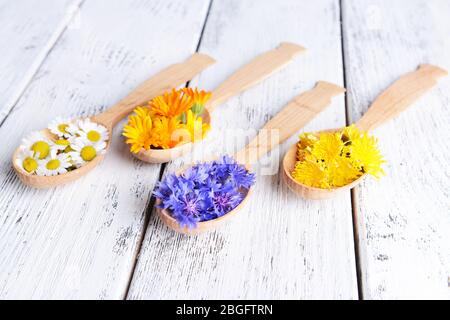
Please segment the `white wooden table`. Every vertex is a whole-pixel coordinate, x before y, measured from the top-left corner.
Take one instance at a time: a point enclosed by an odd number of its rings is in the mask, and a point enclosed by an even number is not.
[[[197,50],[217,58],[218,63],[201,74],[190,85],[211,89],[237,68],[282,41],[291,41],[309,48],[307,53],[261,84],[230,100],[217,110],[212,131],[204,143],[205,151],[224,152],[225,146],[212,144],[224,129],[258,129],[296,94],[311,88],[318,79],[347,86],[347,95],[336,99],[330,108],[313,121],[305,130],[339,127],[359,118],[378,94],[400,75],[413,70],[421,63],[433,63],[450,71],[450,0],[279,0],[275,1],[247,0],[28,0],[15,1],[0,0],[0,298],[61,298],[144,299],[148,298],[327,299],[450,298],[450,163],[450,79],[443,79],[438,86],[401,116],[375,131],[387,161],[387,175],[378,182],[369,179],[349,193],[327,201],[304,201],[289,192],[277,174],[258,177],[254,194],[246,209],[232,222],[219,230],[195,237],[185,237],[169,231],[156,216],[149,196],[160,176],[190,160],[184,159],[164,166],[142,164],[130,155],[120,136],[122,124],[114,131],[112,148],[105,160],[94,172],[66,186],[48,190],[36,190],[23,186],[12,171],[10,157],[25,133],[41,128],[58,115],[70,117],[93,114],[116,102],[141,81],[170,64],[181,61]],[[282,154],[297,137],[261,161],[278,166]]]

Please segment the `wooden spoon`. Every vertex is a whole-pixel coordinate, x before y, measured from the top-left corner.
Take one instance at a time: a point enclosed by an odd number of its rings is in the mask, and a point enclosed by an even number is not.
[[[375,99],[368,110],[364,115],[356,124],[358,128],[364,131],[371,131],[399,114],[405,110],[429,90],[436,85],[437,79],[447,75],[447,71],[432,65],[425,64],[420,66],[417,70],[401,77]],[[283,160],[283,177],[285,182],[292,191],[302,197],[308,199],[323,199],[330,198],[339,193],[349,190],[361,182],[367,175],[366,173],[356,180],[349,184],[344,186],[330,189],[325,189],[307,186],[296,181],[291,175],[294,169],[297,158],[297,143],[289,149]],[[326,130],[329,131],[339,131],[337,130]]]
[[[303,93],[296,97],[290,102],[276,115],[269,121],[266,124],[256,137],[243,149],[235,154],[236,161],[244,165],[250,170],[251,164],[298,131],[331,103],[331,98],[346,91],[344,88],[328,82],[319,81],[313,89]],[[197,234],[215,228],[235,215],[245,204],[252,190],[251,188],[245,196],[244,200],[233,210],[221,217],[216,219],[197,223],[197,227],[193,229],[185,227],[181,227],[175,219],[171,216],[169,211],[165,209],[157,208],[158,214],[164,223],[170,228],[178,232],[185,234]],[[267,138],[274,133],[278,139]],[[161,200],[157,199],[156,204],[160,204]],[[188,168],[186,168],[177,174],[180,174]]]
[[[206,123],[210,123],[211,119],[211,113],[215,107],[223,103],[230,97],[238,94],[243,91],[260,82],[284,66],[298,54],[306,50],[302,47],[292,43],[285,42],[275,49],[260,55],[234,73],[213,91],[212,96],[205,107],[205,110],[202,116],[202,120]],[[135,157],[145,162],[152,163],[165,163],[180,157],[192,151],[193,143],[186,143],[169,149],[150,149],[148,150],[142,149],[137,153],[132,153]]]
[[[163,93],[188,81],[207,67],[216,61],[208,55],[196,53],[183,63],[174,64],[166,68],[151,78],[145,81],[122,100],[104,112],[89,118],[93,121],[106,127],[108,131],[109,135],[105,151],[109,149],[111,142],[113,128],[123,117],[127,115],[138,105],[146,102],[154,97]],[[22,147],[18,147],[14,153],[12,159],[13,167],[21,181],[26,185],[38,188],[47,188],[52,187],[70,182],[82,176],[87,173],[100,163],[104,157],[104,153],[99,155],[91,161],[80,167],[72,171],[62,174],[54,176],[40,176],[27,173],[21,166],[17,165],[16,160]],[[47,129],[41,131],[47,136],[52,139],[54,138]]]

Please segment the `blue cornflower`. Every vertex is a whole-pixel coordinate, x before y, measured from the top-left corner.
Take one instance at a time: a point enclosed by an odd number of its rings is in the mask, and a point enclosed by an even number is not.
[[[200,193],[195,191],[193,191],[186,194],[180,192],[171,202],[171,208],[172,216],[178,221],[181,226],[186,226],[193,229],[196,225],[196,223],[203,220],[203,215],[205,208],[205,202],[203,199],[204,196]]]
[[[174,174],[169,174],[165,179],[158,183],[157,182],[157,187],[155,191],[153,193],[157,198],[161,199],[161,200],[170,198],[176,191],[180,188],[179,177]],[[167,208],[167,201],[163,201],[162,204],[163,204],[162,208]]]
[[[229,212],[238,206],[242,201],[244,197],[242,193],[238,191],[238,190],[232,183],[228,182],[219,189],[214,191],[210,194],[214,210],[214,214],[218,217],[222,216]]]
[[[195,227],[197,222],[212,220],[226,214],[238,206],[244,198],[244,195],[255,181],[255,176],[229,156],[225,156],[218,160],[207,163],[197,164],[188,169],[180,176],[173,174],[168,175],[158,184],[156,189],[153,194],[161,200],[160,208],[168,209],[172,217],[176,219],[181,226]]]
[[[202,185],[209,176],[208,168],[204,166],[198,165],[196,165],[189,168],[183,172],[182,176],[193,186],[195,185],[198,186]]]
[[[230,164],[229,167],[229,173],[231,181],[234,185],[235,187],[249,189],[255,182],[255,176],[254,174],[249,172],[245,167],[236,163],[234,164]]]
[[[217,177],[223,181],[231,181],[235,187],[248,189],[254,184],[255,180],[255,175],[247,170],[243,165],[239,164],[232,158],[226,155],[218,161],[214,163]]]

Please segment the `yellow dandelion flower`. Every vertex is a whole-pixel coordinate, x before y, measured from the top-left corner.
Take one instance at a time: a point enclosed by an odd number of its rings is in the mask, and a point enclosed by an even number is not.
[[[305,149],[314,145],[319,139],[315,134],[309,133],[302,133],[301,135],[300,133],[298,145],[300,148]]]
[[[188,88],[183,88],[182,90],[185,95],[189,96],[192,100],[192,105],[191,109],[194,114],[197,115],[201,115],[207,102],[210,98],[211,96],[211,92],[203,91],[205,90],[198,91],[197,87],[196,89]]]
[[[134,153],[138,153],[142,148],[149,150],[152,143],[153,135],[153,127],[152,120],[150,116],[146,116],[142,117],[138,115],[129,116],[127,125],[124,126],[123,132],[123,136],[127,137],[126,142],[128,144],[130,144],[130,151]]]
[[[310,133],[302,133],[299,137],[299,141],[297,145],[297,160],[302,160],[304,159],[306,155],[311,154],[311,150],[312,146],[320,139],[315,135]]]
[[[322,133],[318,137],[311,134],[302,134],[297,145],[297,162],[292,173],[293,178],[302,183],[310,186],[322,188],[328,188],[345,186],[358,178],[365,173],[370,174],[377,178],[385,172],[381,167],[384,161],[377,146],[377,140],[366,133],[359,130],[356,126],[352,125],[343,129],[342,131],[335,133],[326,132]]]
[[[384,175],[384,170],[380,167],[385,162],[378,148],[377,144],[377,140],[375,137],[371,137],[365,132],[358,140],[352,141],[351,148],[351,153],[350,157],[356,167],[360,169],[364,173],[370,174],[376,178],[378,178],[382,175]]]
[[[328,179],[330,186],[337,187],[344,186],[352,182],[358,178],[362,175],[361,171],[353,165],[350,159],[345,157],[339,157],[327,165],[327,169]]]
[[[359,129],[353,124],[352,125],[345,127],[342,132],[342,138],[344,142],[351,141],[355,141],[359,139],[361,135],[361,133]]]
[[[297,162],[293,171],[291,174],[294,179],[303,184],[314,187],[323,188],[329,188],[330,186],[328,182],[326,170],[317,162],[312,159],[307,159],[304,161],[297,161]]]
[[[343,155],[348,158],[350,158],[351,152],[351,146],[353,142],[359,140],[362,134],[362,133],[353,123],[352,125],[345,127],[342,131],[342,141],[344,142]]]
[[[184,95],[182,90],[177,90],[173,89],[172,91],[156,97],[152,99],[149,103],[150,108],[150,112],[154,115],[159,116],[164,116],[170,118],[179,116],[191,108],[193,104],[192,98],[185,94]]]
[[[318,141],[314,143],[311,153],[315,158],[325,163],[329,163],[329,162],[333,161],[341,155],[344,144],[341,138],[341,133],[321,133]]]

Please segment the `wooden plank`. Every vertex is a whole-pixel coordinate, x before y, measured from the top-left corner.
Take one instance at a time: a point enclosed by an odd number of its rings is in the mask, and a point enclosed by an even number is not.
[[[259,176],[252,198],[233,222],[214,232],[190,237],[176,234],[164,226],[153,211],[129,293],[128,299],[161,298],[210,298],[240,299],[249,298],[357,298],[357,291],[353,241],[350,193],[336,199],[322,202],[304,201],[288,191],[277,174],[281,155],[297,137],[293,137],[287,144],[262,161],[261,167],[267,171],[274,169],[272,173]],[[339,1],[331,0],[315,2],[291,0],[277,1],[245,1],[231,0],[213,2],[202,40],[200,50],[216,57],[221,62],[205,72],[192,84],[211,89],[215,87],[236,69],[257,55],[276,46],[282,41],[291,41],[303,45],[310,50],[307,54],[298,58],[285,69],[258,86],[232,99],[214,111],[212,132],[196,152],[197,157],[233,151],[233,141],[238,148],[244,146],[244,139],[238,137],[243,133],[252,134],[299,92],[309,89],[320,79],[343,85],[339,8]],[[340,126],[345,123],[344,97],[340,97],[306,129],[310,130]],[[166,172],[170,172],[193,160],[188,157],[168,165]]]
[[[38,0],[24,1],[13,1],[1,0],[0,5],[0,20],[2,24],[0,31],[0,49],[2,47],[0,63],[0,124],[17,101],[60,35],[77,14],[81,0],[47,0],[43,2]]]
[[[49,190],[33,190],[22,185],[12,171],[10,158],[14,149],[27,132],[45,127],[56,115],[71,117],[91,115],[116,102],[142,81],[168,65],[185,59],[196,50],[209,3],[205,0],[191,1],[174,0],[169,3],[164,0],[157,1],[104,0],[88,1],[81,7],[79,28],[68,28],[55,46],[15,108],[0,128],[2,139],[1,165],[0,224],[0,298],[122,298],[125,293],[135,258],[137,245],[141,239],[148,195],[158,177],[160,166],[143,164],[133,159],[120,136],[122,124],[115,129],[109,154],[101,165],[88,175],[69,185]],[[108,7],[108,14],[103,13]]]
[[[450,147],[449,123],[450,79],[441,80],[440,85],[400,116],[374,132],[379,139],[381,149],[388,162],[386,168],[387,175],[378,182],[369,179],[355,191],[356,212],[359,240],[363,295],[365,299],[450,298],[448,281],[450,274],[450,218],[449,187],[450,165],[448,158]],[[365,112],[370,103],[380,92],[401,75],[414,69],[421,63],[431,63],[450,70],[450,19],[450,3],[446,1],[407,0],[395,1],[384,0],[380,1],[343,1],[346,76],[348,91],[348,100],[352,119],[357,120]]]

